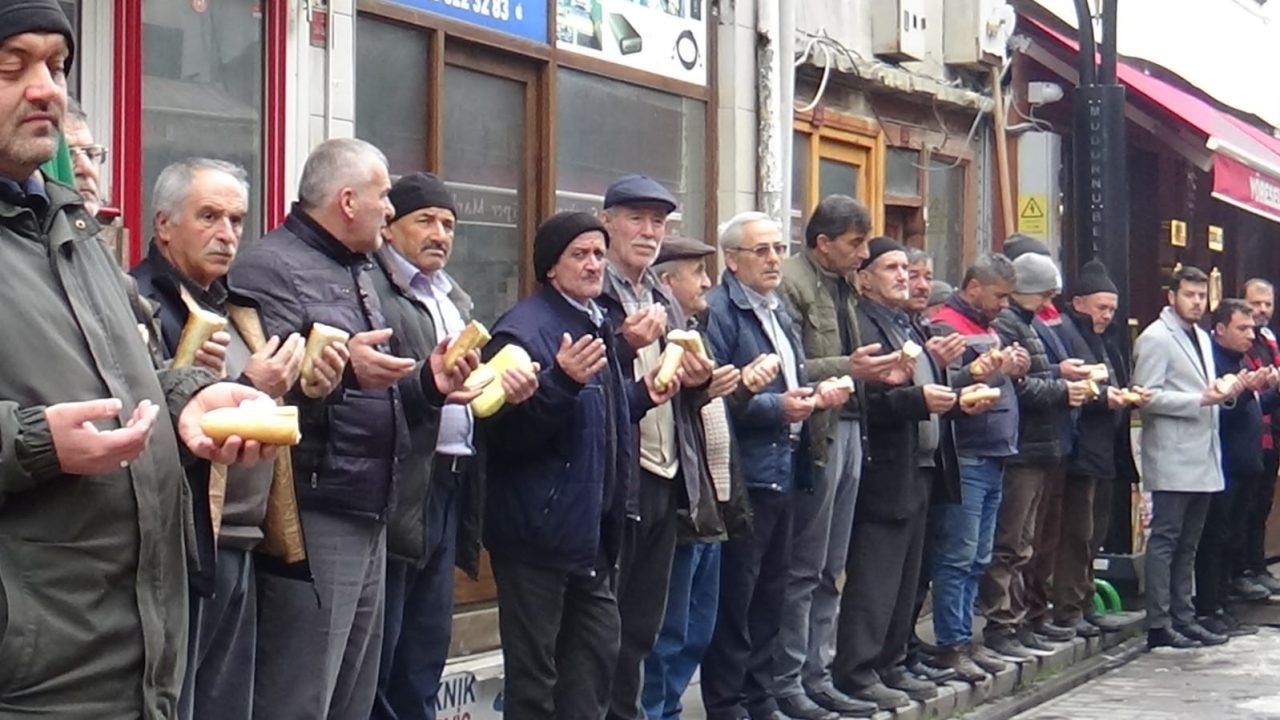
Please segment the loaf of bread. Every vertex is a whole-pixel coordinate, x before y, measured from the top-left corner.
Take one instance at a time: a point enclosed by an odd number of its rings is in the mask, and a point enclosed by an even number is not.
[[[201,417],[200,423],[202,431],[216,442],[221,443],[233,435],[245,440],[255,440],[265,445],[290,446],[298,444],[301,438],[297,406],[276,406],[251,404],[239,407],[215,409],[207,412]]]
[[[486,327],[476,320],[471,320],[445,352],[443,360],[445,368],[453,367],[465,354],[473,350],[479,350],[490,341],[491,337]]]
[[[855,390],[855,383],[853,378],[849,375],[843,375],[834,379],[834,383],[836,387],[849,390],[851,392]]]
[[[1110,378],[1109,371],[1104,362],[1092,365],[1084,365],[1079,368],[1089,374],[1087,379],[1096,383],[1101,382],[1105,382]]]
[[[995,401],[1000,399],[1002,394],[1000,388],[982,386],[962,393],[959,399],[960,404],[965,407],[989,400]]]
[[[1230,373],[1217,379],[1214,384],[1215,390],[1221,394],[1227,394],[1231,392],[1239,380],[1238,376]]]
[[[682,346],[687,352],[691,352],[707,358],[707,355],[701,335],[697,331],[689,330],[680,330],[676,329],[669,332],[667,336],[668,343]]]
[[[659,368],[654,381],[655,387],[659,392],[665,392],[668,386],[673,380],[682,363],[684,355],[686,351],[683,345],[676,343],[669,343],[663,351]]]
[[[196,354],[211,337],[215,333],[225,329],[227,322],[226,318],[212,312],[193,305],[189,307],[189,313],[174,354],[172,366],[176,368],[188,367],[194,364]]]
[[[998,348],[992,348],[980,354],[969,366],[970,374],[981,374],[985,372],[989,372],[999,366],[1002,354],[1002,351]],[[981,366],[985,364],[987,368]]]
[[[300,372],[302,378],[308,382],[314,381],[314,364],[325,348],[332,344],[344,344],[350,339],[350,334],[343,330],[317,322],[313,324],[307,340]]]
[[[475,417],[484,418],[492,416],[502,408],[506,401],[505,391],[499,379],[508,369],[522,368],[530,372],[534,370],[533,361],[525,349],[515,344],[509,344],[500,349],[490,360],[476,369],[465,383],[471,389],[482,388],[480,395],[471,401],[470,406]],[[481,375],[473,385],[472,380],[477,374]]]
[[[909,339],[904,342],[900,352],[901,360],[904,362],[908,360],[912,360],[917,358],[923,353],[923,349],[919,344]]]

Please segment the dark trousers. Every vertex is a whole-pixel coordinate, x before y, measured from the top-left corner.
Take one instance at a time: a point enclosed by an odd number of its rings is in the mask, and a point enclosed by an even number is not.
[[[1098,548],[1092,544],[1094,536],[1094,505],[1098,480],[1090,476],[1071,474],[1066,479],[1060,501],[1060,530],[1052,576],[1053,619],[1060,624],[1073,625],[1090,609],[1093,590],[1092,563]]]
[[[701,679],[702,691],[707,720],[737,720],[749,711],[754,717],[778,710],[772,694],[773,660],[779,632],[779,618],[784,604],[793,520],[793,493],[751,488],[748,492],[753,513],[752,537],[732,540],[724,544],[722,551],[720,603],[715,631],[703,661]]]
[[[1241,557],[1238,562],[1238,566],[1241,571],[1265,572],[1267,568],[1266,555],[1266,536],[1267,522],[1272,509],[1277,473],[1280,468],[1280,456],[1275,449],[1264,451],[1263,458],[1264,471],[1255,486],[1253,495],[1246,502],[1247,517]]]
[[[1065,464],[1050,469],[1046,476],[1035,522],[1035,533],[1032,545],[1033,553],[1030,563],[1026,567],[1024,580],[1026,607],[1026,621],[1034,626],[1050,620],[1051,585],[1057,583],[1054,574],[1059,553],[1064,519],[1063,503],[1066,481]]]
[[[922,652],[923,640],[915,630],[927,599],[933,578],[934,550],[936,542],[935,531],[938,521],[938,505],[931,504],[927,512],[926,528],[922,553],[922,559],[916,591],[911,622],[912,630],[908,643],[908,650],[906,662],[912,664],[925,661]],[[920,472],[935,473],[939,472],[934,468],[922,468]]]
[[[912,634],[914,613],[927,526],[927,503],[917,512],[903,520],[890,521],[859,519],[853,525],[845,586],[837,623],[837,648],[833,670],[833,679],[838,689],[849,693],[878,682],[880,674],[906,659],[907,644]]]
[[[214,595],[206,598],[192,595],[187,670],[180,702],[180,717],[184,720],[248,720],[252,714],[257,623],[257,592],[251,551],[220,548],[217,553]]]
[[[1228,583],[1236,571],[1234,562],[1243,543],[1248,506],[1260,478],[1254,474],[1232,474],[1227,476],[1225,489],[1211,496],[1207,515],[1195,558],[1195,608],[1198,615],[1212,615],[1226,607]]]
[[[1005,469],[1003,484],[1003,497],[998,514],[991,562],[978,585],[981,606],[988,623],[983,633],[989,634],[1018,627],[1026,620],[1028,608],[1025,583],[1028,567],[1034,555],[1034,542],[1039,505],[1052,468],[1042,466],[1008,465]]]
[[[425,513],[426,547],[425,562],[422,567],[394,559],[387,559],[386,613],[377,696],[372,714],[373,720],[434,720],[436,716],[436,697],[449,650],[452,623],[454,563],[457,541],[457,494],[461,478],[454,456],[437,455],[431,480],[432,486]]]
[[[1130,486],[1126,484],[1121,484],[1115,479],[1099,481],[1095,485],[1093,507],[1093,527],[1090,543],[1091,550],[1095,555],[1102,552],[1110,532],[1113,519],[1117,522],[1122,522],[1127,529],[1129,525],[1129,517],[1123,517],[1113,518],[1116,493],[1130,493]],[[1127,553],[1129,547],[1127,543],[1125,547]],[[1091,568],[1090,575],[1092,580],[1093,573]]]
[[[1193,580],[1197,547],[1209,510],[1213,493],[1156,491],[1152,493],[1153,512],[1145,562],[1146,621],[1149,629],[1167,628],[1173,625],[1186,625],[1194,622],[1195,614],[1192,602]]]
[[[492,565],[498,592],[499,620],[505,672],[503,717],[509,720],[599,720],[604,717],[609,705],[611,681],[618,654],[620,623],[609,572],[597,571],[593,576],[571,575],[563,571],[493,556]]]
[[[621,640],[608,717],[613,720],[643,720],[645,716],[640,700],[643,684],[644,662],[653,650],[663,623],[677,537],[677,488],[682,487],[683,478],[678,472],[674,479],[666,479],[641,470],[639,493],[641,521],[628,523],[629,534],[624,541],[620,566],[618,588],[618,609],[621,622]]]

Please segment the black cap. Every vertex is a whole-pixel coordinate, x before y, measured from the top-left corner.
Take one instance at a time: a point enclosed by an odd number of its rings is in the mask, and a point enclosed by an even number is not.
[[[1110,277],[1104,264],[1096,258],[1082,265],[1075,284],[1076,288],[1075,295],[1081,297],[1103,292],[1110,293],[1118,295],[1118,289]]]
[[[648,204],[665,206],[667,213],[676,211],[678,204],[676,198],[661,184],[652,178],[641,175],[627,175],[616,180],[610,185],[605,194],[603,207],[607,209],[618,205],[637,205]]]
[[[533,261],[536,280],[545,284],[548,271],[554,267],[565,250],[572,241],[584,233],[592,231],[602,232],[607,247],[609,243],[608,232],[596,217],[586,212],[564,211],[550,217],[539,226],[535,235],[533,251]]]
[[[16,35],[35,32],[58,33],[64,36],[68,50],[65,68],[69,68],[74,55],[75,40],[71,25],[57,0],[0,0],[0,43]]]
[[[395,210],[392,222],[420,209],[433,207],[446,209],[457,215],[452,196],[443,181],[432,173],[416,172],[399,178],[388,193]]]
[[[659,264],[671,261],[701,258],[715,253],[716,249],[712,246],[700,241],[679,236],[668,236],[662,242],[660,251],[654,263]]]
[[[869,255],[862,263],[859,268],[860,270],[868,268],[878,257],[889,252],[899,251],[906,253],[907,248],[892,238],[885,236],[880,236],[872,239],[868,243]]]
[[[1051,257],[1050,249],[1043,241],[1027,235],[1015,234],[1006,239],[1003,246],[1003,254],[1011,260],[1016,260],[1018,256],[1028,253],[1032,253]]]

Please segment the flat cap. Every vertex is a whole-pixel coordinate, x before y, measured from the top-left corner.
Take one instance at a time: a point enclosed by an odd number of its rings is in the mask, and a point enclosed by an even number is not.
[[[668,236],[662,242],[659,254],[655,260],[655,264],[665,263],[670,261],[701,258],[715,253],[716,249],[712,246],[700,241],[679,236]]]
[[[650,177],[641,175],[628,175],[615,180],[606,191],[603,207],[607,209],[618,205],[637,205],[650,204],[664,206],[669,214],[677,209],[678,203],[674,195],[660,183]]]

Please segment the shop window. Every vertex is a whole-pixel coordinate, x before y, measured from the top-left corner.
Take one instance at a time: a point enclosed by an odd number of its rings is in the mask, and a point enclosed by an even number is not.
[[[813,206],[808,197],[808,183],[811,137],[808,133],[794,132],[793,137],[791,179],[790,238],[790,254],[796,254],[805,245],[804,229],[808,208]]]
[[[386,154],[393,176],[426,170],[428,159],[429,105],[427,96],[430,70],[429,46],[426,34],[416,29],[360,15],[356,24],[356,135],[380,148]]]
[[[886,155],[886,170],[885,195],[897,198],[909,198],[918,199],[920,195],[920,151],[901,148],[888,148]]]
[[[263,229],[262,197],[263,136],[264,20],[259,0],[222,0],[218,2],[176,3],[169,0],[143,0],[143,98],[142,199],[143,213],[139,230],[150,240],[154,212],[149,195],[162,168],[175,161],[196,155],[229,161],[245,168],[251,178],[250,211],[246,221],[246,241],[257,237]]]
[[[965,191],[967,163],[956,163],[946,158],[930,159],[928,167],[928,192],[926,202],[925,248],[933,256],[935,277],[954,285],[958,284],[964,272],[966,238],[965,225]]]
[[[678,232],[701,240],[706,231],[706,110],[704,102],[573,70],[561,69],[558,75],[557,120],[556,209],[577,209],[599,212],[606,187],[620,175],[641,174],[651,176],[668,188],[680,202],[680,211],[671,217],[668,232]]]

